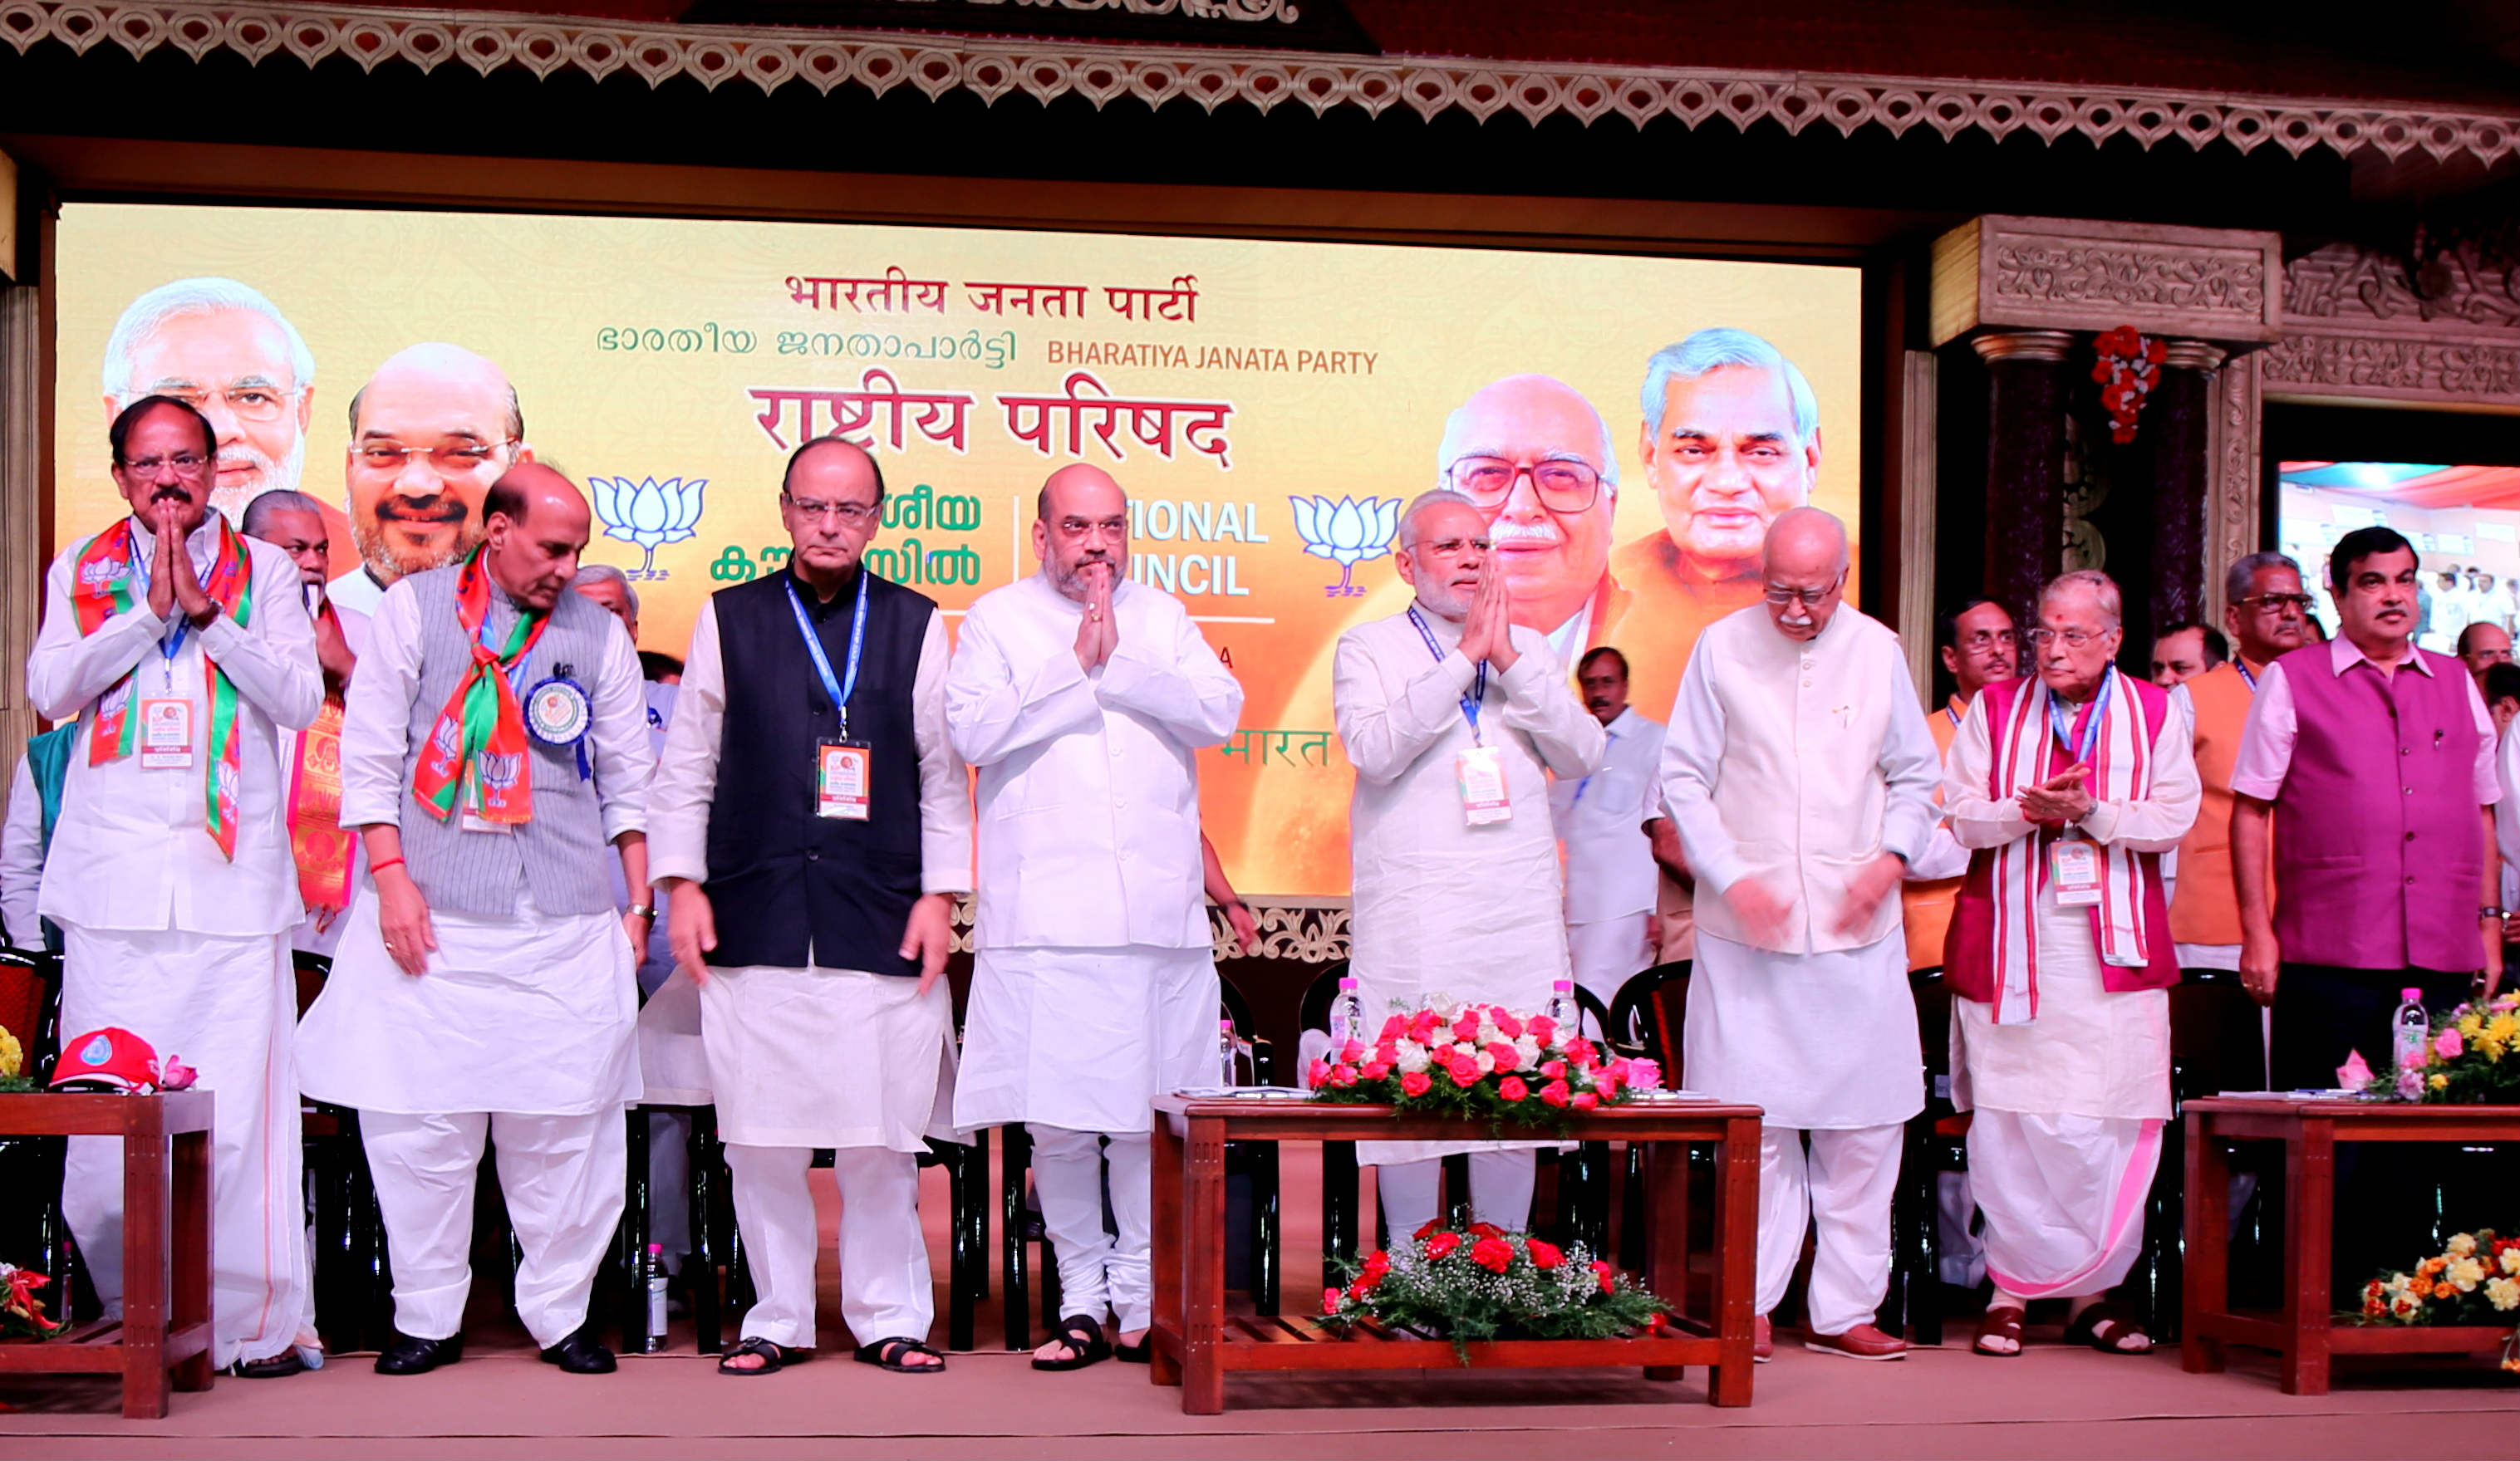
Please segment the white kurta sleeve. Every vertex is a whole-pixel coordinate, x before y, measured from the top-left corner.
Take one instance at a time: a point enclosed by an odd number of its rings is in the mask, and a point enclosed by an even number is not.
[[[342,796],[339,824],[349,828],[375,824],[399,826],[410,721],[421,671],[419,609],[415,593],[398,583],[381,601],[373,617],[368,647],[345,692],[341,747]]]
[[[602,809],[605,838],[609,842],[628,832],[645,832],[648,793],[655,763],[650,737],[644,677],[635,646],[616,617],[609,620],[596,685],[592,686],[591,766]]]
[[[2017,798],[1994,799],[1990,796],[1992,759],[1991,732],[1985,714],[1986,696],[1974,696],[1957,731],[1945,767],[1944,803],[1948,823],[1960,846],[1972,849],[1996,848],[2030,834],[2035,826],[2022,813]]]
[[[2193,760],[2193,730],[2182,699],[2175,699],[2154,738],[2150,795],[2140,800],[2098,801],[2080,825],[2098,842],[2145,853],[2167,853],[2176,849],[2191,827],[2201,801],[2201,782]]]
[[[1192,748],[1218,744],[1234,734],[1244,695],[1238,679],[1223,665],[1188,614],[1173,614],[1171,642],[1148,645],[1123,631],[1095,686],[1103,705],[1129,710],[1157,721],[1180,742]]]
[[[1705,656],[1692,655],[1686,668],[1665,738],[1661,772],[1664,804],[1678,831],[1701,896],[1721,896],[1746,872],[1735,842],[1713,801],[1727,730],[1727,719]]]
[[[1063,644],[1038,664],[1021,670],[1012,663],[983,613],[968,616],[947,677],[947,718],[954,748],[969,765],[991,766],[1029,746],[1066,734],[1100,730],[1102,711],[1093,686],[1071,649]]]
[[[1541,634],[1515,629],[1517,654],[1514,665],[1499,678],[1505,696],[1502,723],[1530,736],[1546,767],[1561,778],[1581,778],[1600,769],[1606,745],[1604,729],[1570,689],[1562,666]]]
[[[1474,683],[1475,669],[1457,649],[1432,662],[1402,685],[1395,696],[1361,631],[1350,631],[1337,642],[1333,663],[1333,704],[1336,729],[1359,776],[1372,784],[1388,784],[1398,779],[1421,755],[1462,722],[1462,700]]]
[[[154,648],[169,626],[151,610],[144,593],[129,609],[109,618],[94,634],[81,637],[70,593],[76,558],[91,540],[83,539],[55,559],[46,577],[45,603],[37,640],[26,663],[27,697],[39,715],[55,723],[74,719],[91,703],[129,674]]]
[[[650,871],[652,882],[675,878],[706,882],[706,838],[713,801],[725,711],[725,681],[713,598],[703,601],[697,617],[663,748],[650,788],[648,818]]]
[[[32,950],[43,945],[37,907],[43,865],[42,805],[28,760],[22,756],[14,774],[4,824],[0,824],[0,925],[4,925],[10,946]]]
[[[1891,712],[1878,764],[1887,783],[1881,837],[1883,850],[1897,856],[1912,868],[1923,855],[1941,818],[1933,797],[1943,768],[1904,656],[1894,660]]]
[[[921,782],[922,888],[924,893],[967,893],[972,891],[973,813],[968,770],[954,744],[948,728],[947,695],[950,650],[942,613],[930,613],[914,681],[913,705]]]
[[[241,695],[255,704],[277,727],[300,730],[313,723],[322,706],[325,686],[317,658],[313,624],[304,607],[297,571],[287,555],[265,544],[248,543],[252,597],[250,623],[243,626],[223,612],[201,635],[202,652],[235,684]]]

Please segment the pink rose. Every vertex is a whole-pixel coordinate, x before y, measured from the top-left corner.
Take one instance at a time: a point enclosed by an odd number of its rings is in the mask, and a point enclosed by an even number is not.
[[[1568,1043],[1565,1048],[1566,1056],[1578,1065],[1587,1067],[1598,1064],[1598,1054],[1597,1047],[1587,1040],[1579,1038]]]
[[[1615,1098],[1621,1085],[1616,1076],[1606,1071],[1595,1073],[1594,1088],[1603,1100]]]
[[[1364,1079],[1371,1081],[1378,1081],[1387,1078],[1390,1073],[1391,1067],[1389,1063],[1381,1060],[1368,1061],[1361,1069],[1361,1074]]]
[[[1358,1073],[1355,1067],[1344,1064],[1333,1067],[1329,1075],[1329,1081],[1332,1085],[1341,1088],[1354,1087],[1358,1079]]]
[[[1500,1009],[1496,1015],[1494,1021],[1500,1033],[1508,1040],[1517,1039],[1523,1032],[1524,1027],[1521,1021],[1512,1015]]]
[[[1519,1077],[1508,1076],[1500,1083],[1499,1093],[1504,1100],[1510,1102],[1518,1102],[1524,1099],[1528,1093],[1528,1086]]]
[[[1548,1046],[1553,1043],[1556,1030],[1553,1020],[1544,1014],[1532,1018],[1524,1028],[1542,1046]]]
[[[1329,1064],[1324,1060],[1316,1058],[1307,1066],[1306,1077],[1308,1085],[1318,1089],[1328,1082],[1330,1071]]]
[[[1424,1096],[1431,1088],[1432,1082],[1430,1076],[1423,1071],[1405,1073],[1401,1079],[1401,1085],[1404,1095],[1412,1098]]]
[[[1568,1105],[1570,1096],[1569,1086],[1564,1080],[1556,1080],[1550,1083],[1541,1089],[1540,1096],[1544,1103],[1556,1108],[1562,1108]]]
[[[1386,1064],[1396,1064],[1398,1060],[1397,1041],[1387,1039],[1377,1043],[1372,1053],[1374,1058]]]
[[[1474,1013],[1466,1013],[1450,1028],[1456,1039],[1462,1041],[1475,1041],[1478,1033],[1479,1021]]]
[[[1519,1059],[1518,1054],[1511,1044],[1500,1041],[1485,1046],[1485,1052],[1490,1056],[1496,1071],[1509,1071],[1515,1068]]]
[[[1466,1060],[1456,1063],[1450,1070],[1450,1077],[1457,1086],[1465,1088],[1475,1085],[1481,1076],[1474,1065]]]
[[[1395,1013],[1388,1016],[1380,1032],[1379,1039],[1386,1042],[1396,1040],[1408,1033],[1408,1022],[1402,1015]]]
[[[1568,1102],[1575,1110],[1589,1112],[1595,1110],[1598,1104],[1598,1097],[1589,1090],[1572,1094]]]
[[[2456,1060],[2463,1052],[2463,1041],[2455,1027],[2446,1027],[2434,1040],[2433,1047],[2437,1055],[2444,1060]]]
[[[1367,1047],[1359,1041],[1351,1040],[1344,1043],[1338,1055],[1339,1061],[1349,1064],[1361,1063],[1367,1052]]]
[[[1322,1309],[1324,1315],[1336,1315],[1340,1309],[1344,1292],[1337,1288],[1329,1288],[1325,1291]]]
[[[1628,1085],[1634,1088],[1646,1089],[1658,1088],[1661,1084],[1661,1073],[1657,1063],[1647,1058],[1629,1061]]]
[[[1563,1079],[1567,1072],[1567,1066],[1563,1060],[1553,1059],[1542,1063],[1538,1068],[1540,1074],[1553,1080]]]

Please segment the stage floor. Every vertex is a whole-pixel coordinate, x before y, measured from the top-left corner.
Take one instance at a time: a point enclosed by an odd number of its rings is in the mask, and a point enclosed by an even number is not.
[[[2172,1347],[2149,1358],[2114,1357],[2054,1345],[2054,1329],[2033,1329],[2030,1352],[2011,1362],[1972,1356],[1958,1325],[1948,1348],[1883,1365],[1807,1353],[1785,1332],[1775,1363],[1759,1368],[1755,1405],[1722,1411],[1703,1403],[1703,1370],[1672,1386],[1615,1372],[1401,1372],[1370,1376],[1254,1376],[1230,1379],[1226,1415],[1184,1417],[1177,1390],[1152,1387],[1144,1368],[1110,1362],[1077,1374],[1037,1374],[1002,1349],[953,1355],[942,1377],[898,1376],[849,1362],[832,1260],[824,1262],[820,1358],[803,1368],[752,1381],[718,1376],[678,1322],[674,1352],[625,1358],[615,1376],[570,1377],[539,1364],[524,1333],[477,1292],[465,1361],[427,1377],[382,1378],[364,1355],[338,1355],[323,1371],[280,1381],[222,1380],[206,1395],[177,1395],[164,1422],[122,1421],[115,1387],[103,1381],[0,1380],[0,1453],[16,1457],[1286,1457],[1299,1451],[1379,1453],[1432,1440],[1446,1461],[1551,1454],[1730,1457],[1983,1455],[2064,1461],[2150,1456],[2364,1458],[2419,1450],[2433,1461],[2520,1455],[2520,1384],[2482,1361],[2341,1364],[2331,1395],[2297,1399],[2278,1393],[2272,1356],[2234,1347],[2229,1374],[2183,1375]],[[1289,1308],[1319,1294],[1317,1274],[1299,1256],[1318,1252],[1317,1171],[1306,1148],[1289,1147],[1286,1176]],[[943,1178],[931,1172],[925,1198],[937,1273],[943,1274]],[[828,1173],[815,1173],[827,1230],[837,1215]],[[980,1316],[984,1345],[1003,1335],[994,1303]]]

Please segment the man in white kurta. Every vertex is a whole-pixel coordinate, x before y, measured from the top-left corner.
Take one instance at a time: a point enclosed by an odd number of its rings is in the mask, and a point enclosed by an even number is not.
[[[1599,765],[1601,726],[1576,701],[1543,633],[1510,624],[1511,593],[1493,559],[1486,518],[1465,496],[1441,488],[1416,498],[1400,519],[1394,562],[1416,596],[1409,611],[1348,630],[1334,655],[1333,699],[1340,736],[1358,775],[1351,808],[1353,968],[1370,1031],[1389,1013],[1470,999],[1539,1013],[1569,967],[1547,774],[1581,778]],[[1517,1232],[1529,1227],[1533,1175],[1532,1142],[1358,1142],[1358,1162],[1377,1167],[1378,1204],[1395,1239],[1437,1216],[1441,1157],[1471,1152],[1471,1204],[1479,1219]],[[1473,801],[1463,786],[1485,776],[1492,790]]]
[[[1150,1320],[1149,1135],[1153,1095],[1219,1080],[1219,995],[1203,900],[1195,749],[1223,742],[1235,730],[1243,692],[1174,598],[1128,579],[1127,500],[1106,472],[1077,465],[1053,473],[1040,495],[1033,538],[1042,572],[980,597],[965,620],[948,681],[948,720],[955,748],[978,770],[976,953],[955,1106],[955,1125],[967,1129],[1021,1122],[1031,1129],[1037,1195],[1058,1257],[1064,1308],[1060,1336],[1036,1350],[1036,1366],[1068,1369],[1108,1355],[1099,1323],[1106,1306],[1116,1317],[1124,1357],[1137,1357]],[[1106,1138],[1115,1241],[1103,1228],[1101,1146]]]
[[[1577,685],[1585,706],[1604,729],[1605,744],[1599,767],[1588,775],[1559,777],[1550,787],[1551,807],[1564,857],[1564,915],[1573,978],[1608,1008],[1628,979],[1657,961],[1658,921],[1655,915],[1660,877],[1646,824],[1660,817],[1659,770],[1665,728],[1629,705],[1627,661],[1620,650],[1603,644],[1587,651],[1577,666]]]
[[[383,595],[349,693],[343,732],[343,823],[360,827],[369,865],[326,988],[304,1021],[300,1073],[308,1094],[356,1109],[388,1238],[399,1337],[377,1360],[381,1374],[415,1375],[461,1358],[476,1168],[493,1143],[511,1225],[523,1255],[516,1278],[517,1310],[548,1360],[572,1373],[605,1373],[614,1361],[585,1327],[589,1292],[624,1204],[625,1109],[642,1096],[633,1040],[636,943],[648,932],[644,908],[615,913],[607,865],[616,847],[630,886],[647,887],[644,807],[651,768],[637,653],[613,617],[565,587],[591,524],[582,495],[549,467],[514,467],[489,493],[486,541],[459,565],[404,576]]]
[[[153,396],[132,405],[114,424],[115,476],[133,514],[105,533],[79,539],[50,566],[42,629],[26,667],[29,701],[44,718],[79,723],[36,907],[65,937],[61,1027],[67,1039],[117,1025],[194,1066],[215,1096],[212,1361],[263,1376],[297,1369],[294,1342],[312,1320],[302,1199],[298,1091],[291,1056],[296,1004],[286,932],[300,918],[282,800],[278,732],[312,720],[321,697],[312,634],[288,558],[205,512],[215,471],[209,424],[183,403]],[[65,1213],[110,1313],[121,1306],[121,1144],[112,1137],[71,1137],[65,1176]]]
[[[2180,978],[2159,862],[2189,830],[2201,794],[2185,695],[2167,694],[2111,668],[2121,642],[2118,588],[2102,573],[2069,572],[2048,586],[2032,642],[2036,678],[1991,686],[1972,703],[1950,749],[1944,792],[1955,836],[1974,853],[1955,917],[1946,973],[1953,992],[1954,1103],[1975,1112],[1967,1136],[1971,1188],[1982,1216],[1987,1270],[1997,1286],[1975,1343],[1980,1353],[2017,1354],[2029,1301],[2069,1298],[2069,1338],[2120,1352],[2143,1352],[2151,1343],[2135,1321],[2099,1302],[2127,1276],[2139,1251],[2162,1123],[2171,1116],[2169,987]]]
[[[1764,1107],[1756,1306],[1763,1349],[1771,1341],[1767,1317],[1786,1292],[1809,1225],[1818,1229],[1809,1293],[1807,1349],[1860,1359],[1899,1359],[1907,1346],[1870,1323],[1886,1293],[1890,1257],[1889,1212],[1899,1168],[1902,1125],[1922,1109],[1921,1056],[1896,886],[1933,828],[1937,758],[1900,644],[1884,626],[1841,602],[1848,555],[1842,525],[1824,511],[1798,508],[1778,516],[1762,549],[1767,603],[1722,618],[1699,640],[1684,677],[1664,747],[1664,792],[1696,877],[1698,951],[1685,1014],[1685,1076],[1689,1088]]]
[[[816,1212],[806,1176],[815,1147],[834,1150],[842,1309],[862,1360],[897,1370],[940,1368],[944,1358],[925,1344],[934,1315],[929,1261],[918,1211],[918,1157],[931,1135],[952,1139],[952,1000],[939,977],[951,949],[953,896],[970,888],[970,805],[967,773],[946,732],[947,633],[932,599],[871,575],[862,564],[882,503],[882,475],[865,450],[826,437],[797,449],[783,483],[780,510],[793,547],[786,571],[718,592],[701,607],[651,805],[652,874],[668,890],[680,966],[699,983],[702,1044],[759,1299],[743,1317],[742,1342],[719,1366],[737,1374],[777,1369],[815,1348]],[[854,791],[824,776],[824,747],[844,756],[857,741]]]

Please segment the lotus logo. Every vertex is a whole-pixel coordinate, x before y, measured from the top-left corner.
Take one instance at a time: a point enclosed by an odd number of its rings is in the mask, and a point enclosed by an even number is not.
[[[524,759],[522,753],[493,753],[485,751],[477,757],[477,774],[482,784],[494,791],[505,792],[517,787]]]
[[[1328,597],[1358,597],[1368,591],[1351,583],[1354,564],[1387,554],[1397,529],[1401,499],[1342,498],[1333,503],[1325,497],[1289,497],[1296,531],[1306,544],[1306,553],[1330,559],[1342,567],[1339,583],[1325,587]]]
[[[661,482],[650,476],[633,483],[628,477],[598,477],[587,478],[594,495],[594,514],[605,524],[606,536],[641,547],[646,554],[640,567],[624,575],[634,579],[661,579],[669,575],[653,568],[653,553],[658,547],[692,539],[702,510],[706,479],[669,478]]]

